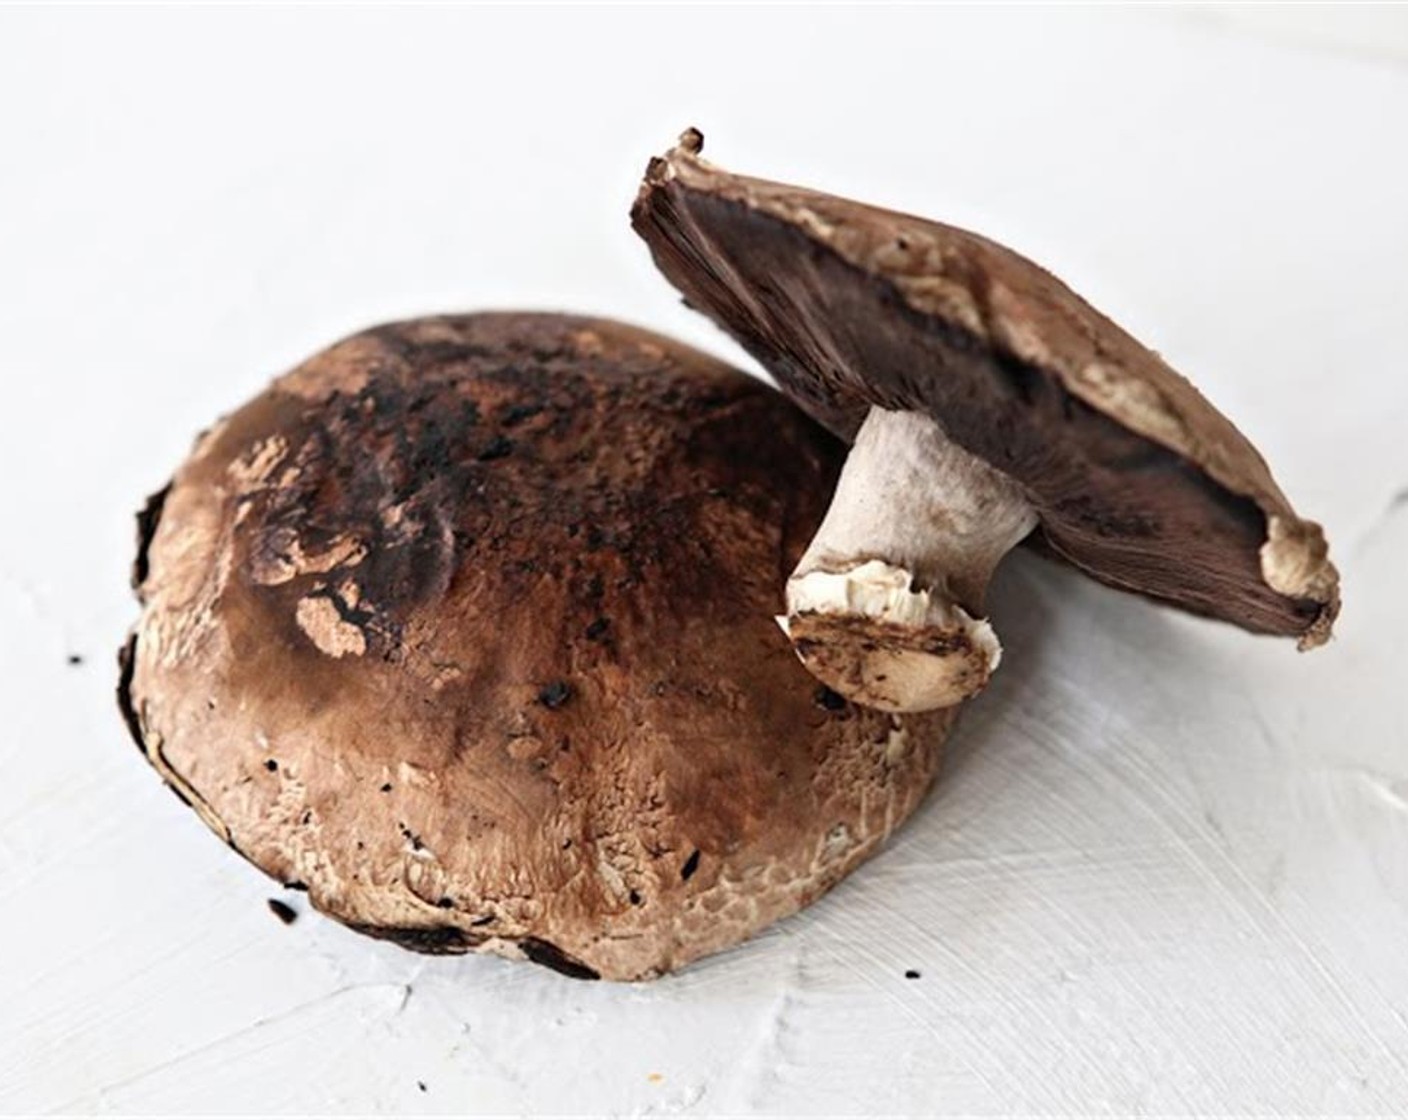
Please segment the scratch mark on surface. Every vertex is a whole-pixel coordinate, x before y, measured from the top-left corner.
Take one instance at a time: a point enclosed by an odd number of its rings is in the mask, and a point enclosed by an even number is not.
[[[30,612],[37,619],[44,619],[49,613],[42,593],[27,580],[14,574],[12,570],[0,569],[0,587],[6,587],[12,591],[14,595]]]
[[[1397,813],[1408,813],[1408,777],[1363,765],[1345,764],[1325,768],[1320,772],[1332,778],[1346,777],[1360,793],[1367,794],[1374,803]]]
[[[380,989],[402,989],[404,985],[364,984],[340,987],[325,994],[239,1028],[226,1032],[203,1044],[175,1055],[121,1079],[104,1083],[54,1110],[57,1114],[69,1114],[84,1111],[84,1102],[92,1097],[104,1098],[116,1090],[127,1088],[151,1077],[176,1069],[189,1062],[208,1055],[224,1046],[301,1016],[329,1002],[358,991],[374,991]]]
[[[468,1039],[467,1048],[481,1059],[484,1066],[493,1073],[502,1078],[515,1089],[523,1093],[529,1092],[531,1088],[529,1080],[516,1064],[504,1061],[499,1051],[481,1041],[475,1032],[470,1031],[467,1024],[462,1035]]]
[[[1163,791],[1157,771],[1139,758],[1138,752],[1128,751],[1120,759],[1143,773],[1146,780],[1134,781],[1117,770],[1106,759],[1096,758],[1093,762],[1106,777],[1125,790],[1131,802],[1142,806],[1148,815],[1170,838],[1205,882],[1269,941],[1268,930],[1283,937],[1313,971],[1343,1013],[1346,1021],[1358,1028],[1362,1038],[1370,1042],[1398,1072],[1408,1078],[1408,1063],[1375,1029],[1324,958],[1255,885],[1245,871],[1209,838],[1193,816],[1171,796]],[[1189,842],[1187,834],[1200,841],[1212,855],[1212,861]],[[1225,874],[1243,888],[1247,898],[1241,897],[1223,880]]]
[[[949,1049],[949,1043],[934,1024],[909,1005],[908,1001],[885,985],[876,986],[866,974],[836,948],[833,940],[829,937],[822,942],[822,947],[832,959],[854,975],[861,979],[899,1009],[903,1015],[916,1025],[942,1048]],[[964,1066],[989,1093],[995,1106],[999,1106],[1008,1099],[982,1069],[965,1054],[958,1054]],[[848,948],[857,949],[884,972],[890,970],[889,962],[882,961],[875,951],[858,942],[848,943]],[[955,962],[972,977],[981,979],[977,971],[954,954],[945,950],[945,955]],[[898,911],[888,907],[891,913],[900,916]]]
[[[757,1109],[761,1107],[763,1097],[770,1088],[781,1081],[780,1070],[788,1062],[783,1043],[788,1030],[788,1020],[795,1004],[794,985],[801,985],[799,962],[794,958],[794,966],[789,976],[784,979],[777,997],[767,1012],[757,1036],[749,1047],[749,1053],[755,1068],[751,1075],[753,1083],[748,1092],[751,1107]]]
[[[631,1113],[632,1117],[668,1116],[679,1115],[693,1108],[707,1095],[707,1086],[702,1083],[684,1087],[675,1097],[656,1103],[647,1104]],[[652,1081],[653,1085],[661,1082]]]
[[[1282,745],[1279,737],[1260,705],[1253,700],[1248,706],[1251,717],[1257,728],[1264,746],[1274,755],[1281,755],[1282,751]]]
[[[1408,779],[1377,773],[1361,767],[1355,767],[1351,770],[1361,782],[1368,787],[1369,791],[1380,803],[1397,812],[1408,813]]]
[[[1391,495],[1383,510],[1358,536],[1349,551],[1352,556],[1359,558],[1372,546],[1376,545],[1381,534],[1395,518],[1408,511],[1408,485],[1400,488]]]

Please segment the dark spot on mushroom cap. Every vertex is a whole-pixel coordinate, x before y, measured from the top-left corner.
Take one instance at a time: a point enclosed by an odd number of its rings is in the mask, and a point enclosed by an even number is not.
[[[418,1080],[417,1085],[419,1089],[422,1093],[427,1092],[427,1087],[426,1082]]]
[[[514,442],[506,436],[498,435],[481,451],[478,457],[481,462],[486,462],[504,458],[511,454],[514,449]]]
[[[291,924],[297,920],[298,914],[296,910],[281,900],[271,898],[267,900],[267,905],[270,911],[285,925]]]
[[[380,786],[380,792],[385,793],[391,792],[393,788],[392,783],[386,782]]]
[[[571,697],[573,693],[571,685],[564,681],[559,680],[546,685],[539,691],[537,699],[542,706],[551,710],[555,710],[563,706]]]
[[[139,718],[134,706],[131,692],[134,672],[137,637],[134,632],[119,650],[117,659],[119,670],[119,675],[116,690],[116,699],[122,719],[135,746],[145,756],[146,748]]]
[[[531,961],[572,978],[588,980],[596,980],[601,977],[598,972],[565,953],[557,946],[545,940],[533,937],[522,938],[518,943],[525,956]]]
[[[462,953],[473,948],[482,941],[482,937],[458,927],[446,925],[422,927],[397,927],[348,922],[349,926],[361,933],[378,939],[391,941],[411,950],[431,955],[445,955]]]
[[[701,853],[699,849],[695,849],[686,860],[682,866],[680,872],[682,881],[688,881],[697,871],[700,863]]]
[[[909,969],[905,971],[904,975],[906,979],[917,979],[921,978],[921,973],[917,970],[913,969]]]
[[[512,405],[502,415],[501,422],[506,427],[513,427],[528,419],[538,415],[543,411],[543,406],[536,404],[532,405]]]
[[[84,660],[83,656],[75,653],[67,655],[67,663],[71,666],[78,666],[82,664]]]
[[[637,906],[642,905],[643,899],[638,891],[632,889],[629,893],[628,897],[631,904]]]
[[[277,772],[279,768],[277,761],[271,758],[265,761],[264,766],[265,769],[270,772]]]
[[[585,631],[585,636],[590,640],[595,641],[604,635],[610,626],[609,620],[603,617],[598,617],[588,625]]]
[[[149,573],[149,551],[161,516],[165,501],[171,488],[169,484],[148,497],[142,508],[136,515],[137,549],[130,577],[132,588],[137,591],[140,599],[142,586],[147,580]]]

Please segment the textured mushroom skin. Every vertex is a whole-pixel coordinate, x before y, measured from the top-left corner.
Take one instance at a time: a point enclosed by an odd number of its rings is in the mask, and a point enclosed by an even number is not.
[[[923,411],[939,420],[951,439],[1019,481],[1042,520],[1036,543],[1106,583],[1261,632],[1297,636],[1305,649],[1326,641],[1339,608],[1338,578],[1319,526],[1297,517],[1253,445],[1179,374],[1047,272],[1003,246],[963,230],[807,190],[727,173],[698,158],[699,134],[689,132],[666,157],[652,161],[631,217],[658,265],[691,305],[710,315],[760,359],[788,393],[836,433],[851,437],[870,406]]]
[[[144,610],[127,651],[120,698],[138,744],[169,784],[236,850],[281,882],[305,885],[315,906],[359,930],[426,952],[486,951],[536,961],[572,975],[625,979],[655,976],[734,943],[813,900],[872,852],[917,805],[937,769],[948,713],[899,718],[841,703],[810,679],[773,623],[783,581],[821,518],[842,449],[769,388],[687,348],[615,323],[558,316],[495,314],[396,323],[349,338],[304,364],[204,436],[169,488],[143,518],[136,576]]]

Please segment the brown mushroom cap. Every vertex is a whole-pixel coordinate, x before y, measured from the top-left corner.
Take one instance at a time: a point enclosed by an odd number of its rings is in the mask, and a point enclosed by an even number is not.
[[[702,137],[691,129],[665,157],[652,160],[631,217],[661,270],[693,306],[711,316],[756,356],[792,397],[836,432],[851,438],[870,406],[923,413],[937,421],[951,440],[1016,481],[1041,520],[1036,542],[1100,581],[1259,632],[1297,636],[1304,649],[1326,641],[1339,606],[1338,577],[1319,526],[1297,517],[1253,445],[1174,370],[1047,272],[1005,247],[963,230],[791,186],[729,174],[698,158]]]
[[[136,581],[145,608],[125,655],[120,697],[139,746],[169,784],[236,850],[279,881],[307,886],[313,905],[355,928],[427,952],[485,951],[535,960],[575,976],[652,977],[737,942],[816,898],[874,850],[917,805],[936,771],[948,713],[899,718],[857,708],[816,687],[771,621],[781,579],[821,517],[842,449],[770,388],[693,350],[617,323],[552,315],[488,314],[402,322],[358,334],[311,359],[208,432],[143,518]]]

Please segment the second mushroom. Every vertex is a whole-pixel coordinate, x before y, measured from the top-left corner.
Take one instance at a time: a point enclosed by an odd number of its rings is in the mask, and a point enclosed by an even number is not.
[[[1326,641],[1339,607],[1338,578],[1319,525],[1298,518],[1252,444],[1178,373],[1045,270],[993,241],[962,230],[799,188],[728,173],[701,160],[702,136],[690,129],[672,151],[651,162],[631,217],[666,278],[752,352],[793,398],[853,444],[829,511],[786,585],[786,614],[779,619],[801,659],[819,680],[861,705],[899,712],[949,707],[981,690],[1000,661],[1001,646],[984,613],[985,589],[1001,558],[1025,538],[1105,583],[1261,633],[1295,636],[1304,650]]]

